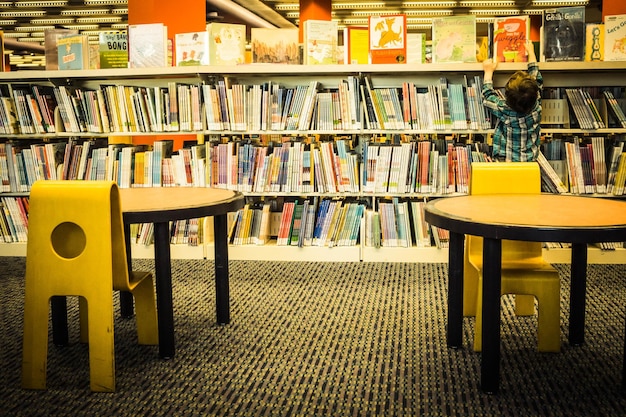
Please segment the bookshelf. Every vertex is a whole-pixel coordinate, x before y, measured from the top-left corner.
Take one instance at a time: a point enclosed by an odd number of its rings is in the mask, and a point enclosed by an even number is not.
[[[327,178],[327,189],[318,185],[310,189],[299,186],[287,190],[282,182],[275,189],[250,187],[241,189],[250,204],[266,201],[279,201],[278,207],[285,202],[329,199],[363,205],[363,210],[377,210],[381,203],[397,199],[401,203],[463,194],[467,190],[458,182],[442,188],[429,183],[429,187],[419,188],[414,184],[404,183],[405,187],[379,189],[376,183],[368,184],[364,173],[368,165],[363,161],[363,144],[400,148],[407,143],[436,142],[441,140],[443,144],[465,141],[465,145],[474,145],[474,140],[487,141],[492,130],[487,126],[448,126],[442,127],[388,124],[388,128],[361,123],[331,128],[299,123],[293,129],[264,127],[250,123],[248,118],[238,125],[233,123],[226,129],[209,128],[205,100],[196,103],[201,123],[183,130],[173,131],[166,128],[144,131],[140,130],[114,129],[108,132],[90,131],[65,131],[60,112],[54,112],[55,131],[43,133],[0,133],[0,142],[10,142],[18,148],[36,143],[49,143],[100,139],[114,143],[121,137],[132,141],[145,140],[158,135],[157,141],[180,135],[194,135],[200,144],[209,144],[212,155],[222,146],[251,143],[257,148],[277,147],[308,141],[311,148],[320,148],[319,158],[323,158],[322,144],[331,140],[330,160],[337,159],[336,172],[348,177],[351,171],[358,178],[339,179]],[[442,79],[462,85],[474,76],[482,77],[482,63],[471,64],[343,65],[287,65],[251,64],[245,65],[58,71],[28,71],[0,73],[0,90],[5,97],[15,89],[33,86],[53,88],[65,87],[70,90],[95,91],[114,86],[124,86],[136,91],[141,88],[166,89],[173,86],[197,86],[214,85],[219,80],[249,88],[271,82],[286,88],[309,86],[314,81],[318,92],[335,91],[341,83],[351,78],[367,79],[373,90],[392,90],[401,95],[402,82],[412,83],[424,92],[431,86],[440,85]],[[414,238],[409,247],[381,245],[377,247],[366,243],[367,226],[364,213],[361,218],[351,219],[359,236],[357,243],[315,246],[279,245],[274,237],[264,245],[230,245],[230,259],[271,260],[336,261],[386,261],[447,262],[447,249],[430,246],[418,246]],[[544,78],[545,88],[613,87],[626,88],[626,62],[541,62],[539,66]],[[551,125],[541,130],[548,137],[567,135],[585,140],[593,136],[616,138],[626,134],[626,128],[614,127],[595,129]],[[172,258],[207,258],[212,256],[209,222],[204,222],[206,241],[198,246],[173,245]],[[602,251],[591,248],[589,262],[623,262],[623,249]],[[512,73],[526,68],[526,63],[501,63],[494,77],[494,84],[501,87]],[[25,242],[0,243],[0,256],[25,255]],[[136,242],[132,253],[138,257],[151,257],[151,247]],[[209,184],[225,187],[242,187],[241,182],[218,181],[211,169]],[[549,248],[545,251],[548,259],[563,259],[569,250]],[[2,199],[29,195],[26,189],[0,193]],[[348,154],[356,156],[353,160],[339,155],[338,142],[347,145]],[[214,169],[226,175],[234,175],[232,165]],[[411,213],[406,227],[413,227],[415,213]],[[236,155],[234,145],[226,159]]]

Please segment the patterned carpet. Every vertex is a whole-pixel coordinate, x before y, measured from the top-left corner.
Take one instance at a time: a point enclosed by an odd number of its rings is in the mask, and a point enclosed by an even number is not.
[[[501,393],[495,397],[481,394],[478,383],[480,356],[469,349],[473,320],[465,320],[465,349],[451,350],[445,346],[446,294],[446,264],[372,263],[325,263],[231,262],[231,325],[216,326],[212,261],[173,261],[177,355],[172,361],[159,360],[157,347],[137,346],[133,319],[115,318],[117,393],[93,393],[89,390],[88,347],[77,342],[78,337],[76,300],[70,299],[71,345],[63,348],[49,346],[48,391],[27,391],[20,389],[20,372],[24,258],[0,258],[0,416],[458,416],[614,416],[626,414],[626,400],[621,391],[626,282],[626,266],[589,266],[586,345],[574,348],[567,343],[569,280],[562,278],[562,351],[559,355],[535,352],[535,319],[513,317],[510,298],[504,297],[501,378]],[[151,268],[151,261],[135,261],[135,267]],[[557,266],[566,278],[570,268]]]

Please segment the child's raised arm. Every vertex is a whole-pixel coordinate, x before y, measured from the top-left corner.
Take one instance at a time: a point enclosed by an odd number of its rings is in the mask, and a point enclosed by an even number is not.
[[[528,56],[528,62],[537,62],[535,51],[533,43],[530,39],[527,39],[524,45],[526,49]]]

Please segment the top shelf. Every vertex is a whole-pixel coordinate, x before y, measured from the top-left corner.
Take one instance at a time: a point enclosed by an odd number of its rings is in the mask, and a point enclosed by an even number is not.
[[[51,71],[41,70],[4,72],[0,73],[0,82],[37,82],[64,79],[70,80],[83,79],[110,79],[167,78],[200,78],[217,75],[288,75],[301,76],[356,75],[360,74],[383,75],[415,74],[424,73],[430,74],[437,73],[445,74],[466,73],[483,73],[482,63],[447,64],[386,64],[318,65],[249,64],[230,66],[205,66],[163,67],[116,69],[78,70],[57,70]],[[539,62],[539,69],[544,72],[553,72],[576,73],[583,71],[621,71],[626,70],[626,61],[622,62]],[[503,73],[526,69],[527,63],[500,63],[497,71]]]

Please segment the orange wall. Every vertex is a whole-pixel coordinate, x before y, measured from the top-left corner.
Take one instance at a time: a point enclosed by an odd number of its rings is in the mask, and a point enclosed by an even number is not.
[[[331,20],[332,0],[300,0],[300,22],[299,26],[300,42],[303,42],[303,35],[302,30],[304,25],[304,21],[309,20]]]
[[[603,21],[605,16],[609,15],[626,14],[626,2],[623,0],[602,0],[602,13]]]

